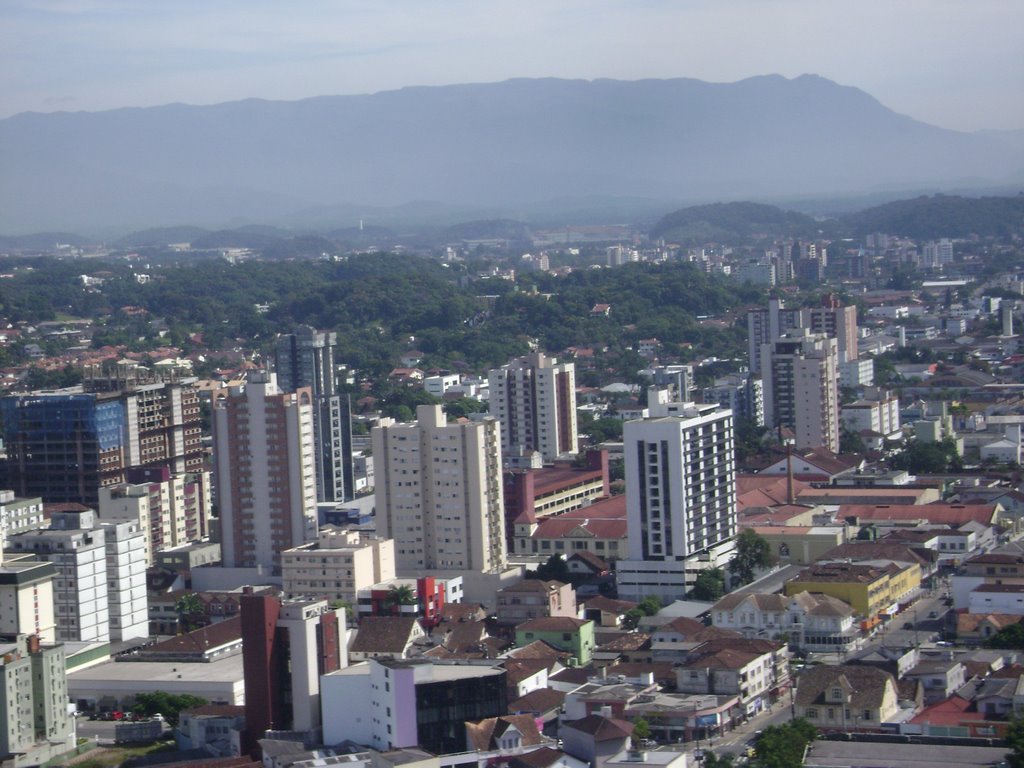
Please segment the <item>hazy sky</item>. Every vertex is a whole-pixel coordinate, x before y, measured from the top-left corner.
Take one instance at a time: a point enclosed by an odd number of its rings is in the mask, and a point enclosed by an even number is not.
[[[713,81],[732,81],[755,75],[814,73],[867,91],[892,109],[940,126],[965,130],[1024,127],[1024,0],[509,0],[33,0],[0,0],[0,118],[22,111],[91,110],[180,102],[203,104],[251,97],[294,99],[327,94],[365,93],[411,85],[498,81],[512,77],[637,78],[691,77]]]

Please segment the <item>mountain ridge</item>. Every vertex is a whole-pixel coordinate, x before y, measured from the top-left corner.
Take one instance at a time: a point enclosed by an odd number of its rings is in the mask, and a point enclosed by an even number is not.
[[[892,111],[866,92],[810,74],[794,78],[763,75],[731,83],[709,83],[691,78],[624,80],[511,79],[497,83],[419,86],[375,93],[281,101],[249,99],[204,106],[180,104],[90,112],[22,113],[0,121],[0,155],[7,169],[0,181],[0,231],[16,232],[96,226],[155,227],[186,221],[217,227],[227,219],[281,223],[299,211],[340,205],[395,206],[417,198],[480,207],[525,205],[540,199],[602,195],[697,202],[799,194],[843,194],[882,186],[947,185],[961,179],[1000,180],[1024,170],[1024,147],[996,136],[948,131]]]

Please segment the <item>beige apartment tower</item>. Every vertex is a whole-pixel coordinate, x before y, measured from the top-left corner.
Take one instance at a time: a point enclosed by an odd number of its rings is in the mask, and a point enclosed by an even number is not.
[[[762,344],[761,363],[766,423],[773,428],[786,427],[793,431],[797,448],[802,450],[822,447],[834,453],[839,452],[838,363],[837,341],[822,334],[811,334],[805,329],[797,329],[771,344]]]
[[[269,573],[280,573],[280,552],[316,539],[317,527],[313,413],[313,397],[308,387],[284,394],[277,388],[275,374],[260,371],[251,375],[248,381],[215,400],[213,410],[214,459],[217,496],[220,511],[222,559],[225,567],[260,568]]]
[[[417,422],[401,423],[385,420],[373,432],[376,481],[377,535],[394,540],[396,570],[399,576],[420,576],[426,571],[451,571],[492,572],[503,569],[506,563],[501,462],[501,442],[498,422],[492,418],[450,424],[439,405],[422,405],[417,408]]]
[[[575,368],[573,363],[561,363],[540,353],[534,353],[489,372],[489,413],[500,422],[502,443],[506,451],[514,454],[526,451],[539,451],[545,462],[549,463],[564,455],[577,453],[576,397],[575,392]]]

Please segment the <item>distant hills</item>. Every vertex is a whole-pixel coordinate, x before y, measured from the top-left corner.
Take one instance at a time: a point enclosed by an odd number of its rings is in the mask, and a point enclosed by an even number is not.
[[[652,201],[665,201],[651,219],[681,203],[869,193],[885,189],[948,189],[1019,183],[1024,177],[1024,144],[1016,132],[961,133],[937,128],[895,113],[864,92],[814,76],[763,76],[723,85],[688,79],[634,81],[518,80],[489,84],[410,88],[370,95],[322,97],[293,102],[246,101],[207,106],[173,105],[92,113],[22,114],[0,121],[0,232],[126,230],[189,223],[215,230],[255,222],[326,230],[357,226],[363,211],[431,200],[419,205],[463,212],[445,223],[539,215],[548,201],[563,201],[583,215],[587,200],[614,212],[614,198],[626,199],[631,216]]]

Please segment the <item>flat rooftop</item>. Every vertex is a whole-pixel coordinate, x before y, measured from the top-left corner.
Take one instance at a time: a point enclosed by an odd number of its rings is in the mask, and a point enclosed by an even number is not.
[[[159,661],[106,662],[68,673],[69,683],[80,682],[107,682],[120,683],[144,680],[155,683],[164,682],[179,684],[183,682],[192,682],[196,683],[213,682],[233,683],[243,678],[243,658],[241,653],[221,659],[204,663],[167,662]]]

